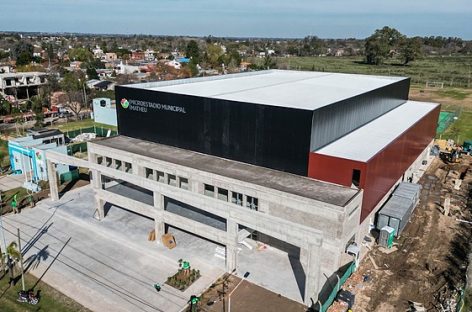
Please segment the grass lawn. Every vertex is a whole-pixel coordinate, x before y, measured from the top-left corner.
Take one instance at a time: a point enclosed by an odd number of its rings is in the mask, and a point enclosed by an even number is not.
[[[10,160],[9,162],[8,151],[8,142],[0,138],[0,167],[4,167],[9,166]]]
[[[36,305],[32,305],[25,303],[20,303],[16,301],[18,292],[21,288],[21,280],[18,281],[16,285],[11,288],[8,283],[9,281],[9,276],[5,276],[0,281],[0,311],[5,312],[41,311],[50,312],[64,312],[68,311],[73,312],[88,312],[90,311],[55,289],[40,281],[35,287],[34,292],[40,291],[40,302]],[[25,285],[27,290],[35,285],[37,278],[31,275],[27,274],[25,276]]]
[[[76,130],[82,128],[94,127],[93,126],[101,127],[113,130],[117,130],[117,127],[103,124],[94,122],[94,120],[92,119],[83,119],[85,120],[71,121],[64,123],[56,124],[52,126],[49,127],[52,128],[56,128],[62,131],[67,131]]]
[[[376,75],[383,75],[402,76],[411,77],[412,84],[419,84],[424,86],[428,82],[443,83],[445,87],[471,87],[470,69],[472,66],[472,56],[450,56],[446,57],[432,56],[425,57],[412,62],[405,66],[402,65],[400,61],[395,59],[387,60],[386,64],[377,66],[365,64],[362,56],[354,57],[335,57],[328,56],[324,57],[276,57],[277,67],[281,69],[304,70],[365,74]],[[261,58],[251,58],[247,61],[258,64],[262,64],[264,60]]]
[[[456,121],[446,130],[442,136],[442,139],[452,139],[460,144],[465,140],[472,140],[472,112],[462,112],[457,121]]]

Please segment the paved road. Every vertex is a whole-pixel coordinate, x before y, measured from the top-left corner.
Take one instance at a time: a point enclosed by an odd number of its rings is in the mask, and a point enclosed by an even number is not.
[[[99,222],[89,217],[81,219],[61,208],[67,206],[72,207],[77,200],[77,191],[71,191],[58,202],[43,201],[36,208],[24,210],[21,214],[4,216],[3,222],[7,244],[14,239],[16,228],[20,228],[27,267],[31,273],[93,311],[181,311],[192,294],[198,294],[211,284],[223,271],[203,263],[193,263],[202,272],[202,277],[183,293],[166,285],[158,294],[151,285],[156,282],[163,284],[167,277],[175,273],[178,267],[176,261],[167,257],[158,251],[143,246],[123,236],[106,231]],[[0,233],[0,242],[3,246],[3,238]],[[93,201],[87,204],[93,205]]]

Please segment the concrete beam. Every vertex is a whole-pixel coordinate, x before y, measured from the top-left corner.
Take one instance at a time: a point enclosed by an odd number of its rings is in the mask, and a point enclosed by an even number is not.
[[[95,190],[96,197],[108,202],[145,216],[150,218],[154,218],[155,207],[154,207],[138,201],[129,198],[115,193],[100,189]]]

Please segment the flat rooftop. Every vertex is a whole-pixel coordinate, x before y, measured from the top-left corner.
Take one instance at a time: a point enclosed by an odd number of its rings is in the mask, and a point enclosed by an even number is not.
[[[316,180],[309,178],[279,171],[243,163],[187,150],[120,135],[92,142],[99,145],[128,152],[203,171],[245,182],[254,184],[311,199],[343,207],[354,197],[358,194],[359,190]]]
[[[16,78],[26,76],[44,76],[48,74],[44,72],[19,72],[17,73],[1,73],[0,75],[0,79],[9,78]]]
[[[308,110],[312,110],[374,90],[405,79],[405,77],[376,76],[352,74],[300,71],[278,70],[263,71],[225,75],[156,82],[126,85],[125,87],[146,89],[179,94],[259,104]]]
[[[314,153],[330,156],[364,162],[370,159],[385,148],[389,144],[411,127],[419,120],[436,108],[440,104],[424,102],[408,101],[407,102],[354,131],[314,152]]]

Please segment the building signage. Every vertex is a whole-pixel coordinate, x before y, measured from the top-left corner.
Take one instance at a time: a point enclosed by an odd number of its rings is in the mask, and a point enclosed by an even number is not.
[[[185,108],[180,106],[170,105],[152,102],[147,101],[135,100],[128,100],[124,98],[120,101],[123,108],[139,112],[147,113],[149,109],[156,110],[162,110],[174,112],[179,113],[186,114]]]

